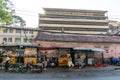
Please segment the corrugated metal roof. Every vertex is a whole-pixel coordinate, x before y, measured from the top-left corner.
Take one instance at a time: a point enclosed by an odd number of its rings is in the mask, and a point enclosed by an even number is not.
[[[60,34],[48,33],[50,34],[43,32],[42,32],[38,34],[36,38],[36,40],[43,41],[48,41],[63,42],[90,42],[99,43],[97,42],[102,43],[120,43],[120,37],[118,36],[102,36],[98,35],[100,36],[96,35],[97,36],[93,35],[76,35],[64,34]]]

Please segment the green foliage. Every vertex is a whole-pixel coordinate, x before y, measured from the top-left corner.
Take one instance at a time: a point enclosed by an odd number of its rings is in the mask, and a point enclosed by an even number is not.
[[[0,30],[5,30],[7,28],[1,27],[0,26]]]
[[[7,2],[5,1],[7,0],[0,0],[0,23],[9,24],[12,22],[12,13],[10,13],[8,9],[9,7]]]
[[[13,17],[15,18],[20,22],[26,23],[25,22],[20,16],[15,15]]]
[[[22,26],[26,25],[26,23],[23,19],[22,17],[15,15],[12,17],[16,19],[16,23],[21,23]]]

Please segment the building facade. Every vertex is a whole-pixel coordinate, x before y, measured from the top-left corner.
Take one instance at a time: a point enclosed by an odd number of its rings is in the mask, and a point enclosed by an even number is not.
[[[119,22],[115,21],[112,21],[108,20],[108,16],[106,16],[107,11],[91,10],[82,10],[64,9],[63,9],[45,8],[44,7],[45,14],[40,14],[39,17],[39,27],[41,30],[45,30],[47,32],[41,32],[37,35],[36,40],[36,45],[52,47],[73,47],[71,48],[77,47],[94,48],[103,48],[105,51],[104,58],[116,57],[120,57],[120,37],[117,35],[115,34],[119,32]]]
[[[103,36],[91,35],[87,36],[89,35],[83,35],[63,34],[47,33],[43,32],[45,33],[41,33],[37,36],[36,41],[37,39],[36,44],[37,45],[51,47],[69,47],[73,48],[77,47],[86,48],[101,48],[105,50],[106,51],[102,53],[105,53],[104,56],[104,58],[116,57],[120,57],[120,37],[118,36]]]
[[[37,29],[33,28],[29,28],[21,27],[23,28],[17,27],[1,27],[0,30],[0,44],[4,44],[9,45],[14,44],[18,44],[22,43],[20,44],[32,43],[32,41],[36,36],[38,32]]]
[[[109,28],[108,25],[108,20],[107,11],[91,10],[84,10],[68,9],[62,9],[48,8],[44,8],[45,14],[39,14],[39,27],[41,30],[53,32],[64,33],[69,33],[74,34],[72,33],[81,34],[88,34],[90,35],[95,34],[99,35],[106,34]]]

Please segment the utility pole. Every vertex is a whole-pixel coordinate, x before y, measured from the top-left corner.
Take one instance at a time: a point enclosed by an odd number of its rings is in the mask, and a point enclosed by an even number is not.
[[[20,46],[19,57],[19,64],[20,62],[20,57],[22,53],[21,46],[22,48],[21,42],[22,44],[22,38],[21,40],[22,36],[22,29],[21,29],[20,30],[20,43],[19,48]],[[21,26],[20,24],[20,29],[21,27]]]

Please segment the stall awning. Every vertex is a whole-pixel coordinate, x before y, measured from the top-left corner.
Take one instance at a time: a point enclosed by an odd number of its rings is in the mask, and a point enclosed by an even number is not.
[[[43,47],[41,45],[39,49],[42,50],[55,50],[57,48],[53,47]]]
[[[99,51],[103,52],[106,51],[102,48],[91,48],[92,51]]]
[[[91,51],[96,51],[102,52],[106,51],[102,48],[92,48],[80,47],[76,47],[72,49],[74,50],[78,50]]]
[[[80,47],[77,47],[73,48],[73,50],[90,50],[90,48]]]

